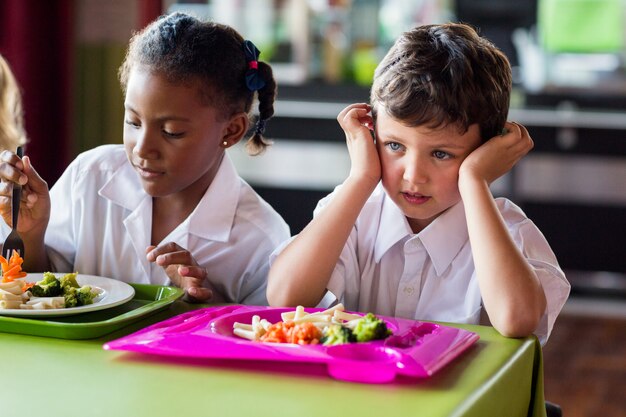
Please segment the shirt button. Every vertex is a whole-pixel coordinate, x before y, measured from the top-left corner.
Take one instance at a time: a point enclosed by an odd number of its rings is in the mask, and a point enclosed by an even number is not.
[[[414,292],[414,288],[412,287],[404,287],[403,292],[409,295],[410,295]]]

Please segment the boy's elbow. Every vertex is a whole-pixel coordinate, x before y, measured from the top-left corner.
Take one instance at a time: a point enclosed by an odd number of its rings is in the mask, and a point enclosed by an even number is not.
[[[527,314],[519,314],[519,312],[511,311],[507,313],[498,315],[499,316],[491,319],[492,325],[499,333],[506,337],[519,338],[530,336],[535,332],[540,322],[541,314],[535,314],[531,313]]]
[[[295,307],[301,305],[305,307],[313,307],[319,303],[322,297],[316,298],[316,290],[301,285],[300,282],[307,282],[307,279],[294,279],[294,273],[281,272],[279,268],[271,268],[269,274],[266,295],[269,305],[273,307]]]
[[[275,307],[279,307],[284,305],[283,302],[284,292],[280,291],[276,282],[280,280],[276,277],[276,273],[270,268],[266,292],[266,297],[268,302],[270,306]]]
[[[267,286],[266,295],[269,305],[273,307],[289,307],[297,305],[297,301],[290,288],[289,281],[285,279],[280,273],[274,269],[270,269]]]

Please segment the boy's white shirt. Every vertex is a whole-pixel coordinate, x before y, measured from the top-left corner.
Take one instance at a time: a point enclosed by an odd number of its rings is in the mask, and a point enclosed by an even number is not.
[[[150,244],[152,209],[152,198],[144,192],[136,173],[128,161],[122,145],[104,145],[79,155],[71,164],[51,189],[51,216],[45,240],[53,269],[60,272],[75,271],[80,273],[108,277],[131,283],[166,285],[170,282],[163,268],[146,260],[146,249]],[[268,256],[277,245],[289,237],[289,229],[284,220],[239,177],[230,159],[225,155],[214,180],[192,214],[161,242],[173,242],[190,251],[200,266],[207,267],[210,281],[230,302],[267,305],[265,293],[268,268]]]
[[[460,323],[479,324],[482,301],[474,266],[462,201],[450,208],[418,234],[413,234],[405,217],[379,184],[362,209],[347,241],[327,286],[328,291],[320,303],[321,308],[340,301],[350,310],[416,319]],[[504,198],[497,198],[496,202],[511,236],[537,274],[546,295],[547,309],[535,333],[544,344],[569,294],[570,286],[544,236],[516,205]],[[333,197],[333,192],[319,202],[314,214],[318,214]],[[284,244],[272,254],[271,261],[284,249]]]

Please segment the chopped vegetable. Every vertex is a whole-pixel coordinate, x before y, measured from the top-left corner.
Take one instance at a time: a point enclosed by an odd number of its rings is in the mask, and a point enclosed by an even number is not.
[[[374,340],[384,339],[392,333],[387,327],[384,321],[378,318],[373,313],[367,313],[363,318],[358,320],[357,323],[352,332],[357,342],[366,342]]]
[[[303,345],[306,344],[317,344],[321,336],[321,332],[314,324],[309,322],[295,323],[292,321],[278,322],[269,326],[265,334],[259,338],[262,342],[285,343],[291,343]]]
[[[81,287],[67,286],[63,288],[62,294],[65,299],[65,308],[75,307],[84,305],[93,304],[94,298],[99,294],[93,290],[91,286],[86,285]]]
[[[355,342],[356,340],[351,330],[347,327],[340,324],[335,324],[325,328],[323,335],[320,341],[323,345],[335,345]]]
[[[5,283],[14,281],[16,279],[22,278],[26,276],[26,272],[22,271],[23,260],[20,255],[18,251],[13,251],[12,256],[8,260],[2,256],[0,256],[0,265],[2,269],[2,282]]]
[[[68,273],[63,276],[60,280],[60,285],[64,292],[68,290],[68,288],[72,287],[74,288],[78,288],[81,286],[77,283],[76,278],[77,273]]]
[[[77,289],[77,297],[78,305],[84,305],[93,304],[94,299],[98,293],[92,290],[92,287],[88,285],[85,285]]]
[[[60,284],[59,280],[50,272],[45,272],[42,280],[38,282],[33,286],[29,290],[33,296],[38,297],[53,297],[61,295],[63,291]]]

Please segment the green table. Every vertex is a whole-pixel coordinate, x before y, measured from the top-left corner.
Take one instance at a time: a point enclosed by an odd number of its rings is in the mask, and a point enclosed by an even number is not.
[[[116,416],[262,416],[358,416],[400,416],[545,417],[541,348],[535,338],[517,339],[504,338],[490,327],[464,325],[458,326],[478,333],[481,339],[460,357],[430,379],[379,385],[349,383],[330,379],[321,365],[312,365],[306,376],[287,364],[262,366],[252,371],[243,362],[170,359],[102,349],[102,344],[189,309],[190,305],[176,301],[170,308],[133,325],[99,339],[85,340],[67,340],[16,334],[0,333],[0,354],[2,358],[0,394],[0,417],[29,416]]]

